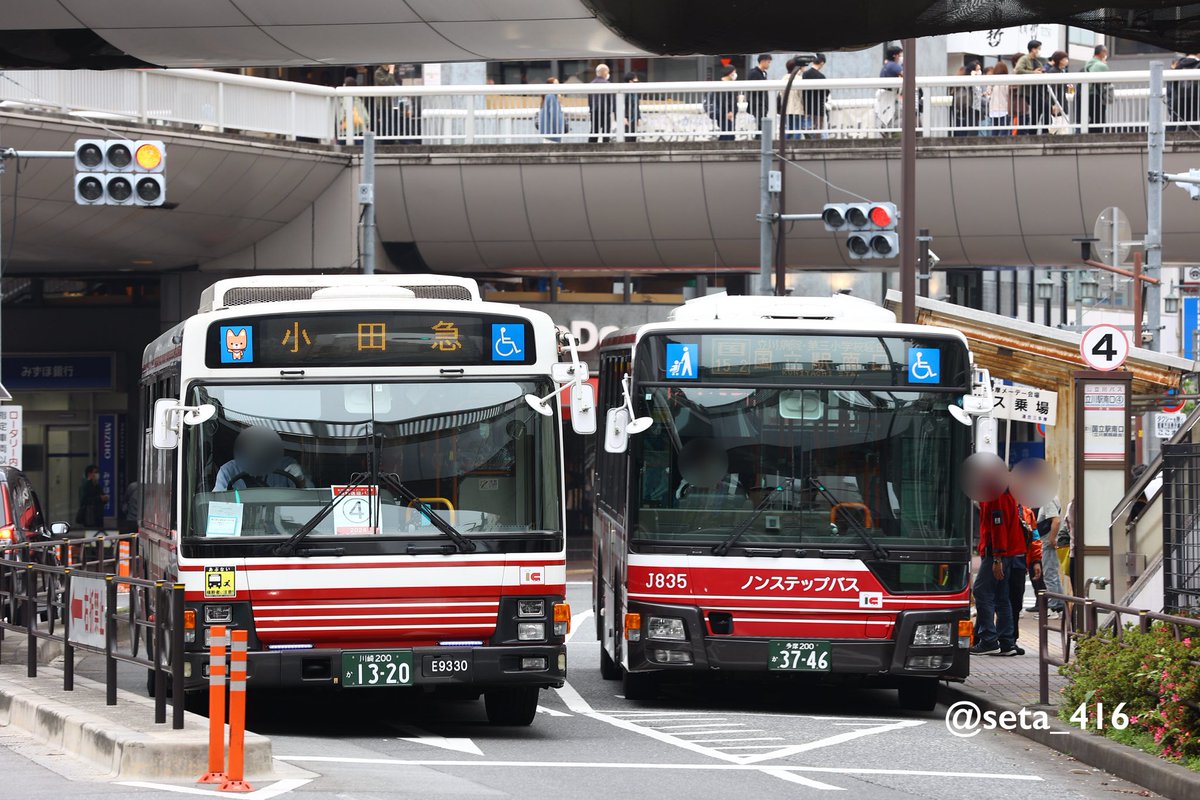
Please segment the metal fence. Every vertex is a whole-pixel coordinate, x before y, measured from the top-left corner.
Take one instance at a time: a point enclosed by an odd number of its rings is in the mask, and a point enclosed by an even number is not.
[[[1200,636],[1200,618],[1188,618],[1117,605],[1082,597],[1043,591],[1038,592],[1039,675],[1039,704],[1049,705],[1049,668],[1065,666],[1071,661],[1072,645],[1078,640],[1096,635],[1102,631],[1111,631],[1116,640],[1124,646],[1123,638],[1126,627],[1126,619],[1135,619],[1140,633],[1147,633],[1155,621],[1171,626],[1174,637],[1177,641],[1189,636]],[[1048,622],[1049,600],[1062,600],[1067,610],[1062,614],[1059,628],[1052,628]],[[1061,638],[1061,657],[1052,656],[1049,647],[1050,632],[1057,632]],[[1198,707],[1194,701],[1184,699],[1185,703],[1194,708]],[[1100,621],[1100,611],[1109,615],[1104,621]],[[1193,666],[1200,670],[1200,661],[1192,661]],[[1073,619],[1081,622],[1081,626],[1076,629]]]
[[[1164,608],[1178,612],[1200,612],[1200,444],[1190,443],[1164,444],[1162,448],[1164,482],[1163,517],[1163,544]]]
[[[183,657],[184,639],[184,586],[135,578],[123,573],[121,543],[129,544],[129,572],[139,571],[136,534],[118,535],[24,543],[5,547],[0,554],[0,656],[7,631],[25,636],[27,676],[37,677],[39,641],[53,641],[63,646],[63,691],[73,691],[76,650],[103,654],[105,661],[106,704],[117,705],[117,666],[119,661],[148,668],[155,701],[155,723],[166,723],[167,684],[169,675],[173,707],[172,728],[181,729],[184,725]],[[102,619],[103,646],[83,641],[72,629],[86,613]],[[88,580],[91,587],[104,586],[102,601],[97,590],[91,600],[76,595],[72,583]]]
[[[786,81],[359,87],[325,87],[201,70],[77,71],[0,71],[0,107],[12,111],[46,111],[101,120],[217,132],[262,134],[291,139],[352,142],[371,130],[379,140],[428,145],[547,145],[600,141],[734,141],[756,138],[761,118],[770,116],[788,139],[855,139],[897,136],[903,102],[900,78],[796,80],[788,92]],[[1044,134],[1136,133],[1147,129],[1150,96],[1148,71],[987,76],[918,77],[918,126],[926,138]],[[1169,130],[1200,131],[1200,70],[1167,70],[1163,99]]]

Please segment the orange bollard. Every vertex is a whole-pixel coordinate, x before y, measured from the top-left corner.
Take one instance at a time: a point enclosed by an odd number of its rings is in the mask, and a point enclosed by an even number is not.
[[[223,783],[227,780],[224,770],[225,698],[226,690],[226,663],[227,631],[225,626],[213,626],[210,630],[209,697],[209,717],[210,723],[208,772],[196,782],[201,783]]]
[[[244,743],[247,669],[247,630],[233,630],[230,658],[230,711],[229,716],[230,732],[229,762],[225,781],[218,787],[220,791],[243,792],[253,791],[252,786],[244,780]]]

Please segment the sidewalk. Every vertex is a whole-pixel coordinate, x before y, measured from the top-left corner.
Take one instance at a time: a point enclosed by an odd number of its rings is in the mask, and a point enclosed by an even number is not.
[[[1023,709],[1046,711],[1050,719],[1050,730],[1042,730],[1013,727],[1015,733],[1164,796],[1178,800],[1195,800],[1200,797],[1200,773],[1164,760],[1057,719],[1057,713],[1067,679],[1059,675],[1056,667],[1049,667],[1049,705],[1039,706],[1039,673],[1037,615],[1026,612],[1021,616],[1019,644],[1027,653],[1016,657],[972,656],[970,677],[961,684],[942,684],[941,699],[947,707],[957,702],[969,701],[984,711],[1019,713]],[[1061,659],[1060,621],[1051,620],[1048,636],[1049,655]]]
[[[77,666],[73,692],[63,691],[63,674],[61,668],[43,662],[57,658],[62,651],[46,642],[39,643],[38,678],[28,679],[25,666],[26,650],[23,643],[17,643],[11,632],[6,632],[0,666],[0,727],[15,727],[66,755],[88,763],[110,778],[192,781],[208,771],[208,719],[186,711],[183,730],[171,729],[171,706],[168,700],[167,724],[154,724],[154,700],[119,688],[116,706],[106,706],[104,683],[80,676]],[[278,765],[273,762],[270,739],[247,731],[245,738],[245,768],[247,780],[275,779]],[[90,660],[104,657],[89,653],[76,661]]]

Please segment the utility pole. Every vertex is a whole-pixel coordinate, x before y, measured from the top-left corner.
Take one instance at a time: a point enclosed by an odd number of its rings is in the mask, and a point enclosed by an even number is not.
[[[758,218],[760,225],[760,272],[758,278],[758,285],[754,293],[761,296],[773,295],[772,278],[774,270],[774,217],[771,198],[772,171],[774,166],[773,137],[773,121],[769,115],[765,115],[761,122],[760,137],[761,152],[760,165],[760,211]]]
[[[902,299],[901,323],[916,323],[915,285],[916,281],[916,127],[918,98],[916,84],[916,39],[910,38],[903,41],[902,129],[901,136],[902,161],[901,180],[902,198],[900,216],[900,276]]]
[[[1162,209],[1164,129],[1163,100],[1163,62],[1153,60],[1150,64],[1150,88],[1148,142],[1147,229],[1144,245],[1146,255],[1145,276],[1160,279],[1162,262]],[[1150,283],[1146,293],[1147,323],[1146,327],[1150,340],[1147,347],[1156,351],[1161,349],[1161,293],[1158,284]],[[1141,292],[1141,287],[1135,284],[1135,291]],[[1133,346],[1142,346],[1142,342],[1135,342]]]
[[[362,253],[362,274],[375,274],[375,209],[374,205],[375,165],[374,133],[368,130],[364,135],[362,166],[362,181],[359,185],[359,202],[363,206]]]

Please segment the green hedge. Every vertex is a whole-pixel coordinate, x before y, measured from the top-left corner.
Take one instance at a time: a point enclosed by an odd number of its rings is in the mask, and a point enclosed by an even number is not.
[[[1098,730],[1096,714],[1098,702],[1104,705],[1103,732],[1126,743],[1154,743],[1151,751],[1169,759],[1183,762],[1194,768],[1200,768],[1200,713],[1195,706],[1200,704],[1200,667],[1193,661],[1200,661],[1200,635],[1176,640],[1172,626],[1158,623],[1144,634],[1131,625],[1123,633],[1123,642],[1118,642],[1111,630],[1077,642],[1075,659],[1059,671],[1071,680],[1063,691],[1064,701],[1059,712],[1062,719],[1070,719],[1082,703],[1087,709],[1087,729]],[[1120,703],[1125,704],[1121,711],[1129,720],[1128,730],[1122,733],[1111,727],[1112,714]]]

